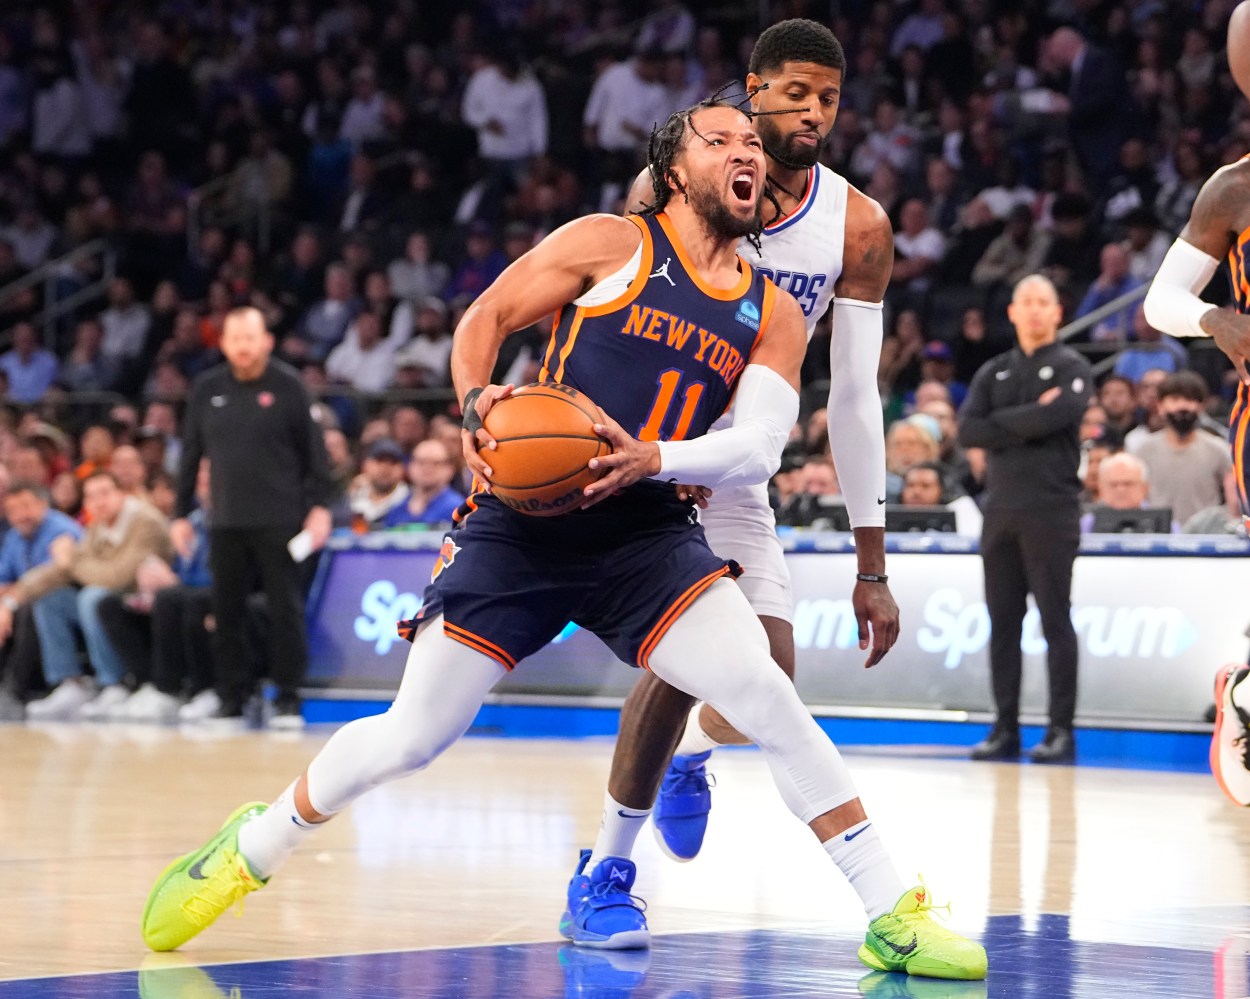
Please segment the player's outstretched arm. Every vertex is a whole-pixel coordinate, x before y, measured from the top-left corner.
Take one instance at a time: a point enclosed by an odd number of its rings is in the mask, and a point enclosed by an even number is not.
[[[893,233],[888,216],[878,203],[852,187],[848,195],[843,271],[835,287],[830,355],[830,390],[827,409],[830,446],[855,537],[858,575],[851,597],[859,629],[859,649],[870,652],[864,666],[876,666],[895,643],[899,633],[899,611],[886,582],[884,539],[885,463],[884,422],[877,381],[883,335],[883,298],[893,270]]]
[[[465,426],[462,441],[466,461],[476,476],[488,484],[491,470],[478,452],[478,444],[492,450],[494,443],[480,424],[492,405],[511,391],[511,386],[489,385],[501,344],[509,334],[527,327],[573,301],[600,280],[622,267],[637,249],[642,237],[638,226],[614,215],[592,215],[566,223],[513,263],[470,307],[455,331],[451,361],[452,380],[464,410]]]
[[[1190,219],[1168,252],[1158,271],[1144,302],[1147,321],[1157,329],[1178,337],[1210,336],[1233,363],[1242,381],[1250,384],[1247,362],[1250,358],[1250,318],[1203,301],[1199,296],[1218,268],[1219,262],[1230,250],[1250,214],[1246,208],[1250,195],[1250,168],[1243,161],[1220,169],[1204,184],[1195,202]]]

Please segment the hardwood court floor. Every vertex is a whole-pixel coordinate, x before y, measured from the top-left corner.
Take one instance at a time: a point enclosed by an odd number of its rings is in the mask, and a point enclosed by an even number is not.
[[[133,974],[24,983],[17,979],[137,970],[146,956],[137,928],[151,881],[169,860],[203,842],[238,802],[273,798],[329,735],[238,734],[217,739],[137,726],[0,726],[0,996],[135,996],[219,997],[233,989],[248,999],[307,984],[310,996],[693,996],[853,995],[966,996],[1250,995],[1244,959],[1250,902],[1250,812],[1227,804],[1208,775],[970,763],[960,759],[849,751],[848,760],[867,807],[907,883],[922,871],[935,899],[952,901],[951,927],[983,939],[990,953],[990,989],[865,976],[853,955],[865,921],[857,899],[807,830],[785,812],[757,752],[720,752],[713,762],[718,781],[707,844],[696,862],[680,866],[663,857],[646,829],[635,854],[656,945],[647,966],[556,949],[556,926],[576,852],[596,835],[610,742],[465,739],[425,774],[376,790],[313,837],[267,889],[247,899],[244,918],[228,915],[176,955],[164,989],[151,976],[172,959],[148,959],[148,987]],[[318,980],[314,962],[244,965],[243,978],[217,983],[187,964],[205,966],[417,950],[425,953],[331,962]],[[489,953],[495,992],[469,974],[445,989],[434,969]],[[607,992],[593,985],[597,970],[619,979]]]

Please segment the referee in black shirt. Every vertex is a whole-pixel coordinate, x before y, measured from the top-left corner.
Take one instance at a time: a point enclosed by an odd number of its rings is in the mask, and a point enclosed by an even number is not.
[[[323,546],[332,528],[328,505],[333,485],[322,432],[311,416],[311,398],[296,372],[271,358],[273,339],[259,310],[250,307],[231,310],[225,321],[220,345],[228,363],[202,373],[193,384],[185,417],[175,522],[170,531],[176,549],[189,551],[194,530],[185,518],[193,508],[195,480],[201,457],[209,458],[211,469],[211,567],[219,719],[239,718],[258,678],[249,675],[244,647],[246,600],[258,571],[267,600],[271,622],[269,672],[278,690],[273,716],[274,727],[297,727],[303,723],[298,692],[308,661],[301,572],[287,545],[303,529],[313,551]]]
[[[965,447],[984,448],[988,456],[981,553],[984,567],[986,601],[991,624],[990,663],[997,721],[988,738],[971,750],[974,759],[1007,759],[1020,755],[1019,708],[1022,666],[1021,637],[1028,593],[1034,594],[1048,647],[1049,727],[1042,742],[1029,754],[1036,763],[1069,762],[1075,758],[1073,726],[1077,688],[1078,645],[1070,614],[1071,577],[1080,537],[1079,425],[1091,392],[1091,368],[1082,356],[1056,342],[1063,312],[1053,283],[1041,275],[1029,275],[1016,284],[1007,314],[1016,330],[1018,346],[983,365],[973,379],[959,418],[959,442]]]

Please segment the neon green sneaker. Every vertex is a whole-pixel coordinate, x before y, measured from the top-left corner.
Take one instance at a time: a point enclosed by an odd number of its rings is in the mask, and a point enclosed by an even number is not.
[[[235,903],[267,883],[254,876],[246,860],[238,852],[238,829],[247,820],[264,812],[268,806],[259,802],[252,802],[241,806],[230,815],[215,836],[200,849],[177,859],[162,872],[148,897],[142,919],[142,933],[145,943],[156,952],[176,949],[206,928]]]
[[[904,893],[891,912],[871,922],[864,944],[858,949],[858,957],[865,965],[878,971],[960,980],[978,980],[986,978],[987,959],[984,947],[939,925],[927,914],[935,907],[929,903],[927,889],[922,884]]]

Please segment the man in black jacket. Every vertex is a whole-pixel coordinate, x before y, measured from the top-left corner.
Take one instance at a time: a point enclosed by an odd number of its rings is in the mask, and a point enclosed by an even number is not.
[[[1077,640],[1069,613],[1072,569],[1079,544],[1079,425],[1091,392],[1091,369],[1083,357],[1056,341],[1063,312],[1053,283],[1037,274],[1024,277],[1015,287],[1007,315],[1017,331],[1018,347],[987,362],[975,375],[961,413],[959,439],[962,446],[985,448],[988,457],[981,552],[984,565],[986,601],[991,623],[990,662],[997,721],[989,737],[971,751],[975,759],[1009,759],[1021,753],[1018,715],[1022,667],[1021,637],[1028,593],[1034,594],[1048,648],[1050,726],[1043,741],[1030,754],[1035,763],[1071,762],[1075,755],[1073,728],[1077,683]]]
[[[257,678],[249,676],[243,642],[247,598],[257,570],[268,602],[271,623],[270,675],[278,689],[272,725],[295,728],[303,723],[297,690],[308,664],[302,581],[297,560],[324,545],[332,526],[328,506],[333,487],[322,434],[310,415],[311,398],[294,370],[270,358],[274,342],[258,309],[240,307],[227,315],[220,344],[228,363],[204,372],[193,385],[186,413],[175,522],[170,529],[174,546],[185,556],[195,534],[186,518],[193,507],[195,481],[201,457],[208,457],[211,465],[212,522],[210,536],[219,718],[239,719]]]

